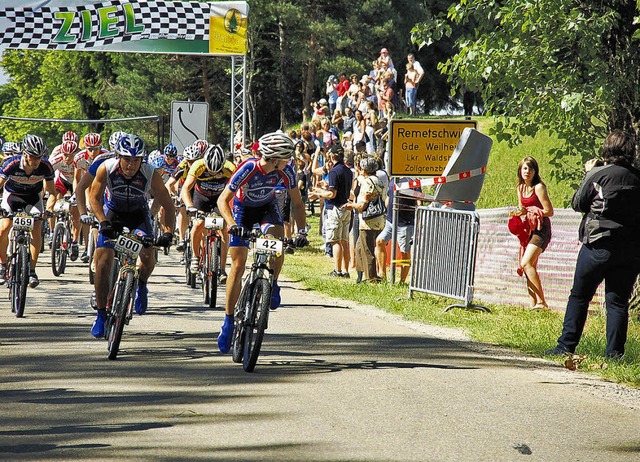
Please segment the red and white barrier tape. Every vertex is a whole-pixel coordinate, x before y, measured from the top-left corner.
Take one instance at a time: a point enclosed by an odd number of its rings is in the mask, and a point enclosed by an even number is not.
[[[453,182],[485,174],[486,172],[486,165],[480,168],[445,176],[431,177],[432,178],[410,180],[404,183],[394,185],[394,190],[410,189]]]

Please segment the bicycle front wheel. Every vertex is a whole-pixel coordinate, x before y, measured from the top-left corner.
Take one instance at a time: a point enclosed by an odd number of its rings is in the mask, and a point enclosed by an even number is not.
[[[66,265],[67,248],[71,244],[67,238],[67,230],[63,222],[57,222],[54,228],[51,251],[51,266],[54,276],[58,277],[65,272]]]
[[[26,295],[30,269],[30,259],[29,250],[25,244],[21,244],[17,246],[16,253],[11,278],[11,298],[12,308],[15,313],[16,317],[23,317],[24,313],[26,299]]]
[[[245,314],[251,308],[250,304],[251,298],[251,285],[246,278],[243,283],[240,295],[234,309],[234,328],[232,340],[232,358],[234,362],[239,363],[243,361],[243,350],[245,318]],[[248,279],[251,276],[247,276]]]
[[[209,289],[211,281],[210,274],[210,249],[207,244],[206,250],[203,250],[203,253],[201,265],[200,275],[202,282],[202,287],[203,303],[208,306],[210,301],[209,296]]]
[[[87,254],[89,258],[89,280],[90,284],[94,285],[95,273],[95,266],[93,257],[95,252],[97,242],[98,234],[98,229],[92,226],[89,231],[88,237],[87,248]]]
[[[107,337],[108,343],[109,360],[115,360],[119,351],[119,347],[121,340],[128,311],[129,305],[131,303],[135,282],[133,273],[127,272],[125,279],[118,279],[115,285],[111,308],[111,321],[108,325]]]
[[[251,298],[251,314],[248,318],[245,327],[244,336],[243,369],[247,372],[251,372],[254,370],[260,351],[265,331],[267,327],[271,297],[271,286],[269,280],[261,278],[255,281]]]
[[[207,272],[210,279],[208,286],[208,302],[210,308],[215,308],[217,301],[217,293],[220,270],[221,250],[221,242],[219,238],[209,242],[209,255]]]

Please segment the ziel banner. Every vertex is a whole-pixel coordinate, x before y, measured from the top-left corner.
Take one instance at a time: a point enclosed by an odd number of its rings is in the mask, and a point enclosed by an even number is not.
[[[196,2],[110,0],[97,2],[73,0],[3,0],[0,4],[0,48],[93,51],[132,52],[221,55],[246,55],[246,38],[248,7],[247,2],[239,1],[204,3]]]

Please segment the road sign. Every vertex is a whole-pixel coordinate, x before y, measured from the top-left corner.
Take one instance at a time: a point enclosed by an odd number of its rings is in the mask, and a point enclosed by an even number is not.
[[[180,154],[185,147],[190,145],[198,139],[207,139],[209,112],[209,105],[205,102],[173,101],[171,113],[171,129],[170,138],[173,143],[178,149]]]
[[[426,176],[441,176],[460,139],[464,128],[476,128],[476,122],[471,120],[426,120],[392,119],[390,129],[390,168],[389,173],[393,176],[419,177]]]

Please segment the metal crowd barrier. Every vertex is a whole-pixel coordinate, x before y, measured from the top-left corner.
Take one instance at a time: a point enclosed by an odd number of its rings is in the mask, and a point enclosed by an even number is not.
[[[411,271],[409,289],[410,299],[414,291],[424,292],[461,300],[465,303],[448,305],[445,312],[455,307],[479,310],[489,312],[488,308],[473,304],[473,287],[480,216],[475,212],[421,206],[416,209],[414,240],[411,257]]]

